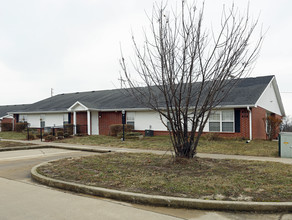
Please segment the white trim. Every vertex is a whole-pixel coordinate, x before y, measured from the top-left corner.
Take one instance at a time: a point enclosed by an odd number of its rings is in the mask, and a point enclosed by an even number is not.
[[[66,110],[70,111],[74,111],[74,109],[73,108],[77,105],[79,105],[83,107],[84,109],[84,111],[86,111],[90,109],[81,103],[81,102],[78,101],[76,102]]]
[[[249,112],[249,132],[250,140],[254,139],[253,138],[252,133],[252,112],[250,108],[250,106],[248,106],[247,109]]]
[[[88,109],[87,114],[87,131],[88,135],[91,135],[91,121],[90,112]]]
[[[285,112],[283,104],[279,90],[276,80],[275,76],[274,76],[269,83],[262,93],[257,101],[256,100],[255,107],[259,106],[258,105],[258,103],[261,99],[265,93],[269,88],[271,84],[272,84],[274,91],[276,95],[277,101],[279,105],[279,106],[282,116],[285,116]],[[247,106],[250,107],[252,106]]]
[[[75,131],[77,131],[76,126],[77,122],[76,124],[76,120],[77,116],[76,118],[76,112],[73,112],[73,132],[74,136],[77,132]]]
[[[53,113],[68,113],[68,111],[64,110],[66,111],[40,111],[26,112],[7,112],[10,114],[38,114]]]

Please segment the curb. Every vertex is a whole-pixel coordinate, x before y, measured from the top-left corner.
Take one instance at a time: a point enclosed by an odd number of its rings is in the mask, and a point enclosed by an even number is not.
[[[98,149],[89,148],[71,147],[66,147],[50,145],[34,145],[36,146],[30,145],[32,146],[24,146],[14,147],[0,148],[0,152],[8,151],[21,150],[41,149],[48,148],[53,148],[60,149],[71,150],[82,151],[91,152],[102,153],[106,153],[113,152],[112,150],[108,150]]]
[[[197,209],[231,211],[238,211],[261,212],[275,212],[292,211],[292,202],[249,202],[227,201],[205,200],[198,199],[184,198],[165,196],[151,195],[136,193],[114,190],[98,187],[88,186],[80,184],[58,180],[46,177],[42,175],[37,172],[37,168],[47,164],[51,162],[46,162],[38,165],[32,168],[31,173],[31,177],[36,181],[48,186],[86,194],[108,198],[123,201],[148,205],[157,206],[164,206],[178,208]]]

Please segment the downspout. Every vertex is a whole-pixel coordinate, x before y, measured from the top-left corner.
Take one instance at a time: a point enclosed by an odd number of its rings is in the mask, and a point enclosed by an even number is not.
[[[252,113],[250,107],[251,106],[247,106],[247,110],[249,111],[249,132],[250,132],[249,136],[250,138],[250,142],[252,139]]]

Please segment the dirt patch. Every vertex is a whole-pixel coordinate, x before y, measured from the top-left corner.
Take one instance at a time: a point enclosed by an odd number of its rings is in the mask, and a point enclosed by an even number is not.
[[[14,147],[25,146],[29,146],[34,144],[29,143],[31,144],[27,143],[28,144],[24,143],[20,143],[7,141],[0,141],[0,148],[5,148]]]

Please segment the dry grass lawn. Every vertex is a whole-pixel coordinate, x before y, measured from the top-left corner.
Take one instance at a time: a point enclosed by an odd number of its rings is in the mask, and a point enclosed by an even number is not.
[[[278,163],[230,160],[200,159],[182,160],[175,161],[169,156],[160,156],[152,154],[133,154],[111,153],[98,156],[87,157],[76,159],[65,159],[54,162],[47,166],[40,167],[38,171],[44,175],[58,179],[67,181],[80,183],[92,186],[104,187],[126,191],[162,195],[206,199],[248,201],[268,201],[279,202],[292,201],[292,166]]]
[[[273,141],[259,140],[254,140],[247,144],[245,140],[231,139],[225,139],[214,141],[209,141],[204,137],[200,139],[200,141],[197,150],[198,153],[216,153],[220,154],[241,155],[261,156],[274,157],[278,157],[278,142]],[[163,150],[172,150],[172,146],[170,140],[168,136],[163,136],[145,137],[142,139],[127,139],[123,143],[119,138],[108,136],[101,136],[103,135],[95,136],[90,136],[76,137],[62,140],[61,142],[74,144],[93,145],[108,146],[119,147],[136,148],[140,149]]]

